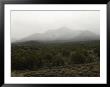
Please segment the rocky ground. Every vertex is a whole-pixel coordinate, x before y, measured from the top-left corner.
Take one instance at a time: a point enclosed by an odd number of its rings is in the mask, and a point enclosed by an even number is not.
[[[29,71],[31,70],[16,70],[12,71],[11,76],[14,77],[99,77],[100,75],[100,64],[98,63],[90,63],[86,64],[76,64],[72,66],[64,66],[66,67],[62,66],[58,67],[47,68],[43,68],[35,70]]]

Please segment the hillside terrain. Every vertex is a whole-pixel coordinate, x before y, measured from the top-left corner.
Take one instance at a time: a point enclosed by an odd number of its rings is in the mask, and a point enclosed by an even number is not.
[[[73,42],[75,41],[63,42],[43,42],[35,41],[31,40],[33,41],[18,42],[12,43],[11,48],[11,67],[12,73],[10,74],[14,77],[20,77],[18,76],[28,77],[80,77],[95,77],[100,76],[100,40],[80,41]]]

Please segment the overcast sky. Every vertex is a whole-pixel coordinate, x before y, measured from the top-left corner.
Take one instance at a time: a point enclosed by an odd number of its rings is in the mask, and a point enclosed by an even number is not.
[[[18,39],[20,39],[36,33],[43,33],[47,31],[47,30],[56,29],[63,27],[67,27],[73,30],[87,30],[97,33],[95,34],[99,34],[100,30],[100,12],[98,11],[11,11],[11,38]]]

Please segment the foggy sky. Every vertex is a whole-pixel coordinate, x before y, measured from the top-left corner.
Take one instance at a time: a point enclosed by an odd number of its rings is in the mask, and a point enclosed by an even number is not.
[[[100,11],[11,11],[11,38],[18,39],[20,39],[26,37],[35,33],[43,33],[47,31],[48,30],[57,29],[63,27],[67,27],[73,30],[88,30],[93,32],[97,34],[101,33],[100,32]]]

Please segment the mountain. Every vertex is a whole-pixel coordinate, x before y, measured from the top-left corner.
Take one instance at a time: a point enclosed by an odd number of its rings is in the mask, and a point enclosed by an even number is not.
[[[95,33],[88,31],[84,31],[82,32],[74,38],[74,41],[82,41],[95,40],[100,40],[100,35],[96,35]]]
[[[78,41],[93,40],[99,40],[100,38],[100,36],[95,34],[95,33],[85,30],[86,31],[78,31],[72,30],[66,27],[62,27],[60,28],[55,30],[51,29],[53,30],[49,30],[44,33],[43,34],[39,33],[34,34],[22,39],[21,41],[20,39],[20,42],[25,41]]]

